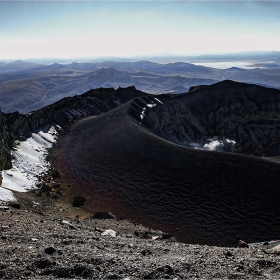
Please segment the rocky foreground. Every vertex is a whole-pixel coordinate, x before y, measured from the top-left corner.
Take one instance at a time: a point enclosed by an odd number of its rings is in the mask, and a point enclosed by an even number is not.
[[[34,191],[23,195],[17,195],[18,202],[0,208],[0,278],[11,279],[53,279],[60,278],[91,279],[280,279],[280,250],[276,248],[280,242],[270,242],[259,244],[250,244],[248,249],[245,243],[243,248],[231,248],[194,245],[177,242],[175,238],[156,230],[149,229],[130,220],[102,219],[94,218],[90,213],[86,213],[80,208],[76,208],[66,204],[53,204],[52,200],[44,194],[40,198]]]

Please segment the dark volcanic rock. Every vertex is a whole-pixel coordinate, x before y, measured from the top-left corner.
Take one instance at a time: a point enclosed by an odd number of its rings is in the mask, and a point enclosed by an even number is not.
[[[145,93],[137,90],[133,87],[129,87],[125,89],[121,88],[115,90],[112,88],[107,89],[103,88],[89,91],[81,95],[77,96],[64,98],[57,102],[47,106],[37,111],[31,112],[25,115],[19,114],[18,112],[5,114],[6,121],[6,125],[10,127],[12,132],[18,137],[27,137],[31,131],[48,123],[54,123],[63,126],[73,122],[79,118],[91,115],[98,115],[108,111],[120,105],[137,96],[146,95]]]
[[[8,125],[7,119],[7,115],[1,112],[1,109],[0,112],[0,161],[0,170],[12,168],[11,161],[11,154],[10,150],[12,149],[14,142],[14,137]],[[0,185],[2,181],[2,177],[0,173]]]
[[[44,252],[50,255],[54,254],[56,251],[56,249],[52,246],[48,246],[50,247],[46,247],[44,251],[46,251]]]
[[[78,197],[74,197],[73,203],[73,207],[80,207],[84,206],[84,205],[86,201],[86,200],[85,198],[81,196],[76,196]]]
[[[17,209],[21,209],[19,208],[21,207],[19,203],[14,202],[10,202],[9,205],[10,206]]]
[[[57,102],[47,106],[41,109],[24,115],[17,112],[11,113],[2,113],[0,110],[0,139],[3,141],[0,141],[0,170],[11,168],[11,151],[15,140],[24,140],[29,137],[31,132],[47,124],[53,124],[62,127],[72,123],[78,119],[92,115],[98,115],[108,111],[138,96],[147,95],[147,94],[137,90],[133,86],[126,88],[120,88],[116,90],[112,88],[103,88],[92,90],[78,96],[64,98]]]
[[[44,269],[48,267],[54,265],[52,264],[55,264],[48,259],[40,258],[34,261],[34,266],[38,267],[39,268]]]
[[[238,248],[249,248],[249,245],[245,242],[241,240],[239,240]]]
[[[215,149],[221,151],[248,154],[258,156],[275,156],[280,154],[280,91],[275,89],[271,89],[249,84],[244,84],[231,81],[225,81],[212,85],[193,88],[189,93],[169,97],[167,96],[158,96],[159,101],[148,96],[135,99],[131,105],[130,111],[137,121],[161,137],[177,144],[199,149],[203,148],[206,149],[210,142],[214,141],[218,144]],[[142,111],[142,120],[140,117]]]
[[[97,219],[114,219],[115,217],[110,214],[111,213],[105,212],[97,212],[93,214],[92,218]]]
[[[172,98],[168,96],[152,96],[137,98],[103,115],[84,119],[73,125],[65,140],[65,145],[59,156],[58,169],[62,168],[62,173],[67,173],[65,179],[72,187],[72,197],[82,194],[87,200],[86,209],[95,212],[101,211],[113,213],[117,217],[129,218],[169,233],[181,241],[195,243],[236,246],[238,240],[243,239],[250,243],[277,239],[279,230],[280,196],[279,182],[280,172],[279,164],[257,157],[233,153],[215,152],[191,149],[182,145],[185,136],[195,139],[212,137],[220,129],[219,125],[215,127],[215,121],[226,117],[231,112],[222,110],[233,101],[232,118],[240,120],[241,128],[247,117],[243,120],[238,112],[252,114],[252,118],[258,119],[257,111],[251,111],[245,105],[249,97],[260,106],[273,108],[271,104],[276,103],[280,95],[279,91],[226,81],[213,86],[213,95],[210,86]],[[252,138],[241,138],[240,143],[244,141],[245,148],[248,154],[251,148],[245,143],[253,143]],[[260,115],[264,117],[276,114],[277,109],[271,113],[269,108],[267,116],[264,109]],[[229,92],[228,101],[223,99],[223,95],[227,87]],[[275,135],[277,136],[277,126],[275,126]],[[240,106],[235,104],[240,99]]]

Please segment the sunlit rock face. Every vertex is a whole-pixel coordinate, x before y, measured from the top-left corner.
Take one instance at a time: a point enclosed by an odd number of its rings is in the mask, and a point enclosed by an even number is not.
[[[131,106],[131,114],[144,126],[151,130],[158,135],[169,141],[192,148],[199,149],[248,154],[258,156],[276,156],[280,154],[280,91],[249,84],[244,84],[231,81],[224,81],[214,85],[195,88],[191,91],[185,94],[174,96],[142,97],[136,99]]]

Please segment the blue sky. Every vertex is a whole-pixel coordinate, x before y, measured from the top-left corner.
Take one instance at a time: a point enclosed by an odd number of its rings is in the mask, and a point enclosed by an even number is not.
[[[246,1],[75,1],[61,1],[57,2],[47,1],[0,1],[0,59],[50,58],[67,58],[113,56],[129,57],[134,56],[164,54],[187,55],[236,52],[243,51],[263,51],[280,50],[280,1],[251,1]]]

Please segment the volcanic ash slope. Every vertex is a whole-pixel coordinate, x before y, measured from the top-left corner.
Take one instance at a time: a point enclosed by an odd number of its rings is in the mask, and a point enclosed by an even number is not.
[[[156,97],[149,97],[151,106],[139,107],[135,106],[135,99],[105,114],[84,119],[72,126],[69,134],[65,139],[65,144],[60,153],[58,164],[61,173],[65,174],[65,180],[71,184],[73,197],[81,195],[86,198],[85,208],[92,211],[110,211],[118,217],[131,218],[141,223],[169,232],[182,241],[189,243],[198,243],[212,245],[235,246],[240,238],[249,242],[278,239],[280,227],[280,191],[279,186],[280,164],[263,159],[247,155],[191,149],[171,142],[157,135],[143,124],[145,112],[158,106],[165,106],[166,98]],[[135,108],[140,115],[136,117]]]

